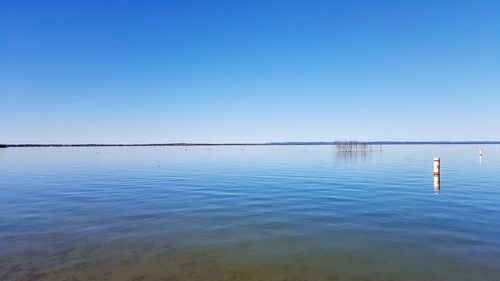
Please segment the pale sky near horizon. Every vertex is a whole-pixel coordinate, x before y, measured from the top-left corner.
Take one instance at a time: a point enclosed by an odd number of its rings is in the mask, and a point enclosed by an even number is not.
[[[0,1],[0,143],[142,143],[165,142],[242,142],[364,140],[500,140],[500,1],[305,1],[8,1]]]

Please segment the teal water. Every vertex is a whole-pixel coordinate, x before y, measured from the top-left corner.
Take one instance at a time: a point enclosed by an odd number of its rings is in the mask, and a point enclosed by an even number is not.
[[[468,280],[500,280],[500,147],[493,145],[483,146],[484,156],[480,159],[478,145],[396,145],[382,147],[381,151],[352,154],[338,153],[330,146],[131,147],[77,148],[0,148],[0,280]],[[442,158],[439,190],[434,188],[433,159],[436,155]]]

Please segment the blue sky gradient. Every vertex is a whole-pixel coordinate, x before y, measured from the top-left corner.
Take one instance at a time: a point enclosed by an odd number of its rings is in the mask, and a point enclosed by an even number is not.
[[[371,140],[500,140],[500,1],[243,1],[12,1],[0,1],[0,143],[110,143],[320,141],[344,139]]]

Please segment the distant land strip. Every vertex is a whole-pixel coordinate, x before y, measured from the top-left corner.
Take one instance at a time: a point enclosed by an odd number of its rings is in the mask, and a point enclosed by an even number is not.
[[[157,146],[256,146],[289,145],[335,145],[338,143],[343,143],[343,141],[334,141],[330,142],[278,142],[256,143],[162,143],[130,144],[0,144],[0,148],[17,147],[134,147]],[[370,145],[423,145],[462,144],[500,144],[500,141],[366,141],[368,142],[361,141],[357,142]]]

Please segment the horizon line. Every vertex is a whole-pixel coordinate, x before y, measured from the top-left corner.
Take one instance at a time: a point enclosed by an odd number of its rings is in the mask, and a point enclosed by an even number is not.
[[[340,143],[344,143],[347,141],[300,141],[298,142],[291,141],[287,142],[266,142],[244,143],[240,143],[236,142],[232,143],[193,143],[185,142],[163,143],[75,143],[63,144],[65,143],[33,144],[28,143],[20,144],[0,144],[0,147],[4,148],[11,147],[101,147],[124,146],[131,146],[129,147],[138,146],[260,146],[283,145],[334,145]],[[348,141],[346,142],[362,143],[372,145],[410,145],[433,144],[500,144],[500,140],[490,141],[479,141],[474,141]]]

